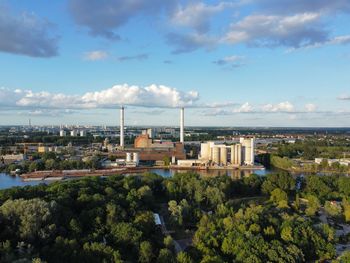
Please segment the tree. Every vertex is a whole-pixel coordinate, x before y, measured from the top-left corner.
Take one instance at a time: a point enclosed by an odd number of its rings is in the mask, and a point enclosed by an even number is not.
[[[326,170],[329,166],[328,164],[328,160],[326,159],[322,159],[321,163],[319,165],[322,170]]]
[[[163,244],[164,242],[164,246],[168,249],[172,251],[174,251],[175,247],[174,249],[174,242],[173,238],[169,235],[167,235],[164,239]]]
[[[350,201],[345,198],[343,198],[342,203],[344,211],[344,215],[345,219],[346,222],[350,222]]]
[[[157,260],[157,263],[175,263],[175,258],[171,250],[167,249],[168,248],[164,248],[160,250],[159,253]]]
[[[139,252],[139,262],[143,263],[147,263],[152,262],[154,256],[153,254],[152,247],[151,243],[147,241],[143,241],[142,243],[141,241]]]
[[[171,161],[169,157],[168,156],[164,156],[163,159],[165,165],[168,166],[170,165]]]
[[[333,217],[339,217],[341,215],[342,211],[342,207],[335,202],[326,201],[324,207],[325,210],[327,214]]]
[[[273,174],[269,174],[264,182],[263,181],[262,187],[262,191],[267,194],[271,193],[274,189],[278,188],[284,191],[288,194],[289,193],[293,190],[295,189],[296,182],[292,175],[288,173],[282,172],[283,173]]]
[[[350,178],[348,177],[343,176],[338,179],[338,184],[339,192],[343,194],[344,196],[349,197],[350,197]]]
[[[53,159],[47,159],[45,162],[45,169],[47,170],[51,170],[56,168],[56,161]]]
[[[7,200],[0,208],[0,213],[7,221],[7,225],[12,225],[13,233],[19,232],[18,233],[20,237],[26,240],[31,240],[38,237],[41,238],[47,238],[55,226],[49,224],[51,217],[51,212],[54,207],[54,204],[50,204],[40,199],[36,198],[34,199],[26,200],[22,199],[12,200]]]
[[[307,207],[305,211],[306,215],[310,216],[314,216],[317,211],[318,211],[320,207],[320,203],[317,197],[313,195],[309,195],[305,197],[308,200]]]
[[[280,207],[281,208],[288,207],[288,198],[287,193],[282,190],[278,188],[275,188],[271,193],[270,200]]]
[[[33,172],[37,170],[38,170],[38,163],[35,161],[34,161],[30,163],[29,168],[29,172]]]
[[[177,262],[180,263],[193,263],[193,262],[190,256],[185,252],[180,252],[179,254],[178,252],[177,258]]]

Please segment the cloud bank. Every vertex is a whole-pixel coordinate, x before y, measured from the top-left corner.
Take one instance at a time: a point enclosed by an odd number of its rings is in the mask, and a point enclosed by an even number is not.
[[[173,88],[161,85],[152,85],[143,87],[132,85],[124,84],[122,85],[116,85],[110,88],[104,90],[93,92],[88,92],[82,95],[68,95],[61,93],[52,93],[44,91],[40,92],[34,92],[30,90],[23,90],[19,89],[13,90],[5,88],[0,88],[0,108],[5,109],[86,109],[109,108],[113,108],[119,105],[126,105],[146,107],[174,108],[177,107],[195,107],[199,99],[199,95],[197,91],[183,92]]]

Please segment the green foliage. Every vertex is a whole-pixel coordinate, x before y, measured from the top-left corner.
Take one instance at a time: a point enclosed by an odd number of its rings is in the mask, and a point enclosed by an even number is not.
[[[288,198],[287,193],[282,190],[278,188],[275,188],[271,193],[271,195],[270,200],[276,204],[277,206],[281,208],[288,207]]]
[[[327,225],[314,223],[307,215],[314,216],[324,202],[326,211],[342,220],[339,210],[333,211],[328,201],[335,197],[341,200],[346,220],[350,220],[350,205],[347,186],[348,181],[337,176],[307,176],[295,198],[295,189],[296,181],[293,176],[283,173],[269,175],[265,178],[254,175],[235,181],[226,176],[203,178],[193,173],[176,174],[173,178],[164,178],[147,172],[144,176],[113,176],[106,178],[93,177],[32,187],[14,188],[0,191],[0,262],[14,262],[21,259],[30,262],[35,258],[48,262],[216,262],[297,262],[330,260],[335,258],[334,245],[336,241],[334,229]],[[188,237],[193,233],[193,246],[175,256],[175,243],[173,239],[184,234]],[[174,230],[176,234],[164,236],[154,221],[154,212],[163,215],[168,230]],[[57,160],[56,156],[46,155],[45,164],[53,165],[51,160]],[[269,201],[262,195],[262,191],[270,196]],[[299,195],[309,201],[305,203]],[[295,200],[294,204],[288,201]]]
[[[237,212],[223,218],[216,214],[210,217],[202,218],[199,224],[198,229],[194,237],[194,246],[203,253],[203,258],[214,256],[229,262],[300,262],[318,259],[330,259],[334,257],[335,253],[334,245],[330,245],[334,240],[330,238],[325,238],[323,230],[313,226],[312,222],[301,217],[296,214],[291,215],[280,212],[272,207],[250,206]]]
[[[344,213],[344,217],[346,222],[350,222],[350,201],[348,199],[344,198],[342,202]]]
[[[340,204],[338,204],[335,202],[326,201],[324,207],[325,210],[327,214],[333,217],[339,217],[342,213],[342,208]]]
[[[174,255],[171,250],[167,249],[168,248],[164,248],[160,250],[159,253],[157,260],[157,263],[175,263],[175,259]]]
[[[262,187],[262,191],[267,194],[270,194],[274,189],[278,188],[284,191],[288,194],[295,189],[295,186],[296,182],[292,175],[289,175],[291,174],[284,172],[280,172],[282,173],[273,174],[269,174],[264,182],[263,181]]]
[[[177,262],[180,263],[193,263],[193,261],[189,255],[185,252],[180,252],[179,254],[178,252],[177,258]]]
[[[271,165],[278,168],[287,170],[291,168],[293,166],[293,162],[287,158],[285,157],[281,157],[273,155],[271,155],[271,159],[270,161]]]
[[[310,216],[314,216],[319,209],[320,208],[320,204],[319,200],[316,196],[309,194],[311,195],[307,195],[306,198],[308,201],[307,205],[307,209],[305,211],[306,215]]]
[[[152,246],[150,242],[146,241],[142,242],[141,241],[139,252],[139,262],[144,263],[154,262],[153,261],[153,257],[154,257],[152,249]]]
[[[0,208],[0,214],[8,228],[15,230],[12,232],[17,238],[21,238],[23,240],[32,240],[36,238],[46,239],[52,232],[55,228],[55,224],[48,224],[51,218],[52,212],[55,208],[55,203],[50,204],[37,198],[36,199],[24,200],[25,199],[7,200]]]

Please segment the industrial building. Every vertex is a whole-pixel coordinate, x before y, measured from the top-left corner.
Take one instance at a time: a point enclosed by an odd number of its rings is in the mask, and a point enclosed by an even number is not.
[[[226,166],[230,165],[233,166],[250,165],[254,165],[254,157],[255,159],[254,150],[254,138],[241,138],[239,143],[231,145],[219,144],[214,143],[216,142],[210,142],[202,143],[199,158],[200,162],[207,162],[208,165],[213,165]]]
[[[120,107],[120,145],[118,149],[122,152],[126,152],[126,161],[130,160],[131,156],[131,153],[137,153],[138,161],[149,161],[153,162],[162,161],[165,159],[169,159],[172,163],[176,160],[181,160],[186,159],[186,155],[184,147],[184,108],[181,108],[180,113],[180,142],[176,142],[161,140],[155,140],[156,130],[151,128],[144,131],[141,135],[137,136],[134,142],[134,147],[129,147],[124,144],[124,107]]]

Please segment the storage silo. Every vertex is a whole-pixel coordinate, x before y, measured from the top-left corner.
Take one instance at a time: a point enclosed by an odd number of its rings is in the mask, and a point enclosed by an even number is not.
[[[212,161],[217,164],[221,163],[220,162],[220,147],[216,146],[215,145],[212,149]]]
[[[138,152],[134,152],[133,155],[133,161],[137,166],[139,163],[139,153]]]
[[[227,165],[227,150],[226,146],[221,146],[220,149],[220,163],[225,166]]]
[[[230,147],[230,161],[231,165],[234,165],[235,164],[234,160],[235,162],[235,147],[236,146],[232,145]]]
[[[131,154],[132,153],[128,152],[126,154],[126,162],[131,162],[132,160]]]
[[[210,147],[209,143],[201,143],[201,146],[200,159],[205,160],[209,160],[210,158],[209,159],[210,151]]]
[[[242,163],[242,146],[241,144],[237,144],[233,147],[235,147],[234,162],[235,165],[241,165]]]

